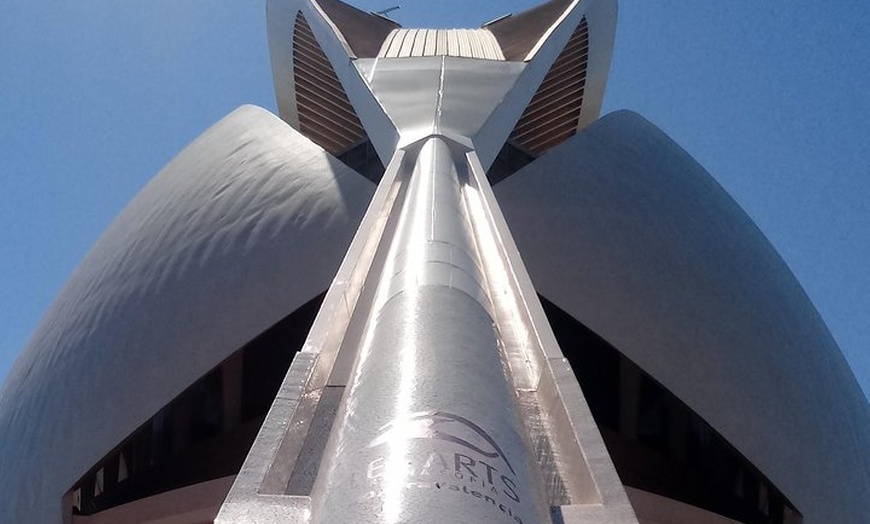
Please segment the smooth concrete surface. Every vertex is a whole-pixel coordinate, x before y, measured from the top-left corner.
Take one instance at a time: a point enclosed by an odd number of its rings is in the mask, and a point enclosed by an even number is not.
[[[218,122],[178,155],[134,199],[97,242],[53,304],[8,377],[0,401],[0,495],[4,522],[47,524],[61,521],[61,500],[67,490],[113,447],[193,382],[235,350],[328,287],[374,191],[373,184],[332,157],[271,114],[254,106],[244,106]]]
[[[641,116],[624,111],[608,115],[493,188],[537,291],[597,333],[654,377],[715,428],[781,490],[805,517],[804,524],[866,524],[870,487],[870,408],[839,348],[791,272],[761,232],[724,190],[682,149]]]

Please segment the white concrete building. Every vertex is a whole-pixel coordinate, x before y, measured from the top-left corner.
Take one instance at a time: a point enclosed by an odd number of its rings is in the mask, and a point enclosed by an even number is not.
[[[791,272],[747,215],[687,153],[637,113],[619,112],[599,117],[616,26],[616,0],[554,0],[472,30],[404,30],[393,22],[334,0],[268,0],[267,22],[279,116],[252,106],[241,107],[207,130],[164,168],[109,227],[73,275],[13,368],[0,394],[0,496],[5,522],[44,523],[354,522],[386,522],[396,493],[395,522],[430,522],[433,510],[452,521],[454,512],[477,522],[864,524],[870,483],[870,408],[838,347]],[[428,360],[398,343],[394,360],[368,357],[388,300],[405,292],[411,273],[416,286],[462,292],[480,312],[449,321],[411,314],[422,330],[441,325],[441,334],[422,341],[444,357]],[[392,485],[381,475],[376,441],[349,454],[353,430],[365,422],[383,428],[379,417],[424,433],[375,439],[430,449],[424,466],[400,469]],[[457,350],[468,328],[488,328],[495,348],[487,357]],[[492,480],[506,467],[457,453],[455,462],[439,447],[460,440],[486,457],[499,457],[514,475]],[[431,410],[402,415],[378,405],[402,395],[402,387]],[[432,231],[456,217],[454,230],[422,237],[409,215],[429,205]],[[443,190],[418,181],[448,173],[457,201],[436,202]],[[367,375],[383,398],[365,409],[358,408]],[[459,421],[465,436],[431,428]],[[447,379],[457,369],[471,374],[464,382]],[[434,312],[459,309],[446,298]],[[430,390],[419,373],[444,387]],[[420,240],[420,259],[406,248]],[[496,384],[508,392],[489,401]]]

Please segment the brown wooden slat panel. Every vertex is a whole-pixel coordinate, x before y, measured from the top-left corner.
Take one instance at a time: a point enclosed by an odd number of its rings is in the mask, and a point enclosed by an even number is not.
[[[588,26],[584,16],[551,67],[511,134],[508,141],[537,156],[541,154],[575,134],[581,111],[586,78],[589,44]]]
[[[579,111],[582,105],[582,100],[573,94],[558,103],[554,103],[547,111],[543,111],[536,115],[536,117],[524,123],[523,127],[518,127],[511,135],[514,141],[525,144],[528,148],[528,143],[534,141],[538,135],[546,135],[550,133],[554,127],[558,126],[567,121],[572,121],[569,115],[577,115],[579,118]],[[578,120],[574,117],[573,121]]]
[[[315,73],[336,84],[336,89],[341,89],[339,80],[332,69],[329,63],[325,61],[323,56],[318,56],[312,52],[312,50],[304,44],[295,45],[295,50],[294,62],[298,60],[302,64],[313,73]]]
[[[299,101],[305,103],[307,108],[306,117],[319,121],[323,125],[334,129],[335,134],[341,136],[345,136],[350,140],[355,138],[365,133],[361,126],[349,120],[352,115],[335,111],[335,110],[327,105],[323,104],[312,98],[310,92],[304,90],[300,90],[296,92]]]
[[[585,88],[586,78],[582,75],[578,75],[558,81],[558,83],[541,92],[541,96],[534,107],[529,106],[529,112],[537,112],[551,104],[553,100],[561,99],[567,94],[572,94],[579,98],[580,91]]]
[[[338,155],[366,138],[366,134],[331,64],[313,34],[309,25],[300,12],[296,18],[294,26],[293,52],[296,101],[300,131],[313,141],[334,155]]]
[[[576,120],[573,121],[567,120],[559,123],[556,127],[550,128],[546,134],[542,133],[536,135],[534,139],[528,142],[530,148],[537,150],[541,150],[545,151],[550,149],[561,143],[575,134],[575,129],[577,124]]]
[[[588,47],[583,47],[580,52],[567,54],[565,56],[566,59],[559,63],[555,64],[549,73],[553,77],[557,77],[576,68],[581,65],[585,66],[588,56]]]
[[[309,71],[301,68],[296,73],[297,84],[304,85],[309,88],[325,94],[335,91],[333,84],[325,80],[323,76],[313,74]],[[334,100],[341,105],[344,101],[333,97],[331,100]],[[347,109],[352,110],[348,104]]]
[[[312,94],[314,99],[319,100],[325,105],[334,108],[337,112],[344,113],[348,113],[352,114],[354,112],[352,106],[344,99],[338,96],[339,91],[326,89],[309,78],[305,78],[304,74],[300,74],[297,78],[297,90],[302,89],[308,90]],[[357,120],[351,119],[355,122]]]
[[[306,136],[319,145],[328,151],[337,150],[341,149],[348,140],[347,138],[335,135],[333,131],[323,126],[321,122],[310,117],[300,118],[300,126],[304,126]]]
[[[554,101],[562,100],[566,98],[579,98],[585,86],[585,76],[577,75],[576,76],[563,79],[561,78],[553,84],[540,91],[529,105],[524,112],[522,120],[526,120],[534,114],[539,113],[552,105]],[[556,84],[561,85],[562,89],[556,89],[551,86]]]

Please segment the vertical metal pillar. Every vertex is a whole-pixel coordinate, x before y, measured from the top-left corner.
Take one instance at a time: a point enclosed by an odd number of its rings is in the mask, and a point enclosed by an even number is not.
[[[412,173],[397,228],[385,262],[355,367],[331,434],[313,491],[312,524],[368,523],[455,523],[459,522],[541,524],[550,520],[517,405],[517,396],[509,380],[470,222],[454,157],[445,140],[432,136],[422,144]]]

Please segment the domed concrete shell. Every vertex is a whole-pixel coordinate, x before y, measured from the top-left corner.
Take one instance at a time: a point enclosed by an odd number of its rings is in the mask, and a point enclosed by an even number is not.
[[[498,185],[495,192],[538,291],[612,343],[702,416],[776,484],[804,515],[806,524],[862,523],[870,480],[870,408],[834,341],[793,276],[758,229],[712,178],[672,141],[636,114],[611,114]],[[8,378],[0,400],[0,499],[11,522],[61,522],[61,496],[103,455],[192,382],[247,341],[328,287],[375,187],[264,110],[245,106],[218,123],[173,160],[137,197],[103,235],[57,299]]]
[[[663,384],[712,425],[780,489],[803,514],[805,524],[858,524],[867,522],[867,497],[870,487],[870,408],[836,343],[793,275],[761,232],[724,190],[682,149],[642,117],[627,111],[608,115],[493,188],[537,291],[593,330]]]
[[[62,495],[106,453],[184,389],[241,346],[328,287],[374,191],[374,185],[326,153],[276,117],[257,107],[243,106],[217,123],[178,155],[141,192],[105,232],[62,291],[8,377],[0,402],[0,499],[5,523],[60,523]]]

